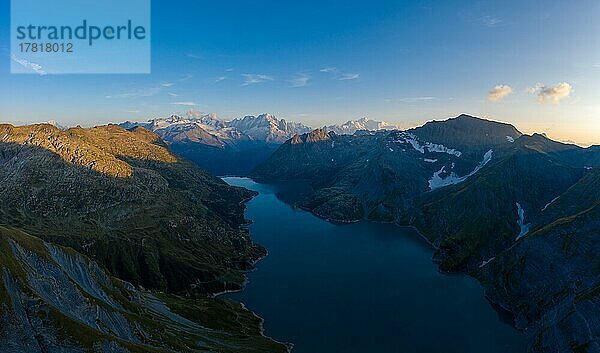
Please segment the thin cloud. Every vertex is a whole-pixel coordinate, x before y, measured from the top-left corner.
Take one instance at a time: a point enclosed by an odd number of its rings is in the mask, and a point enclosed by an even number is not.
[[[194,77],[193,76],[192,74],[187,74],[185,75],[180,79],[179,78],[179,82],[183,82],[188,80]]]
[[[262,74],[241,74],[244,78],[243,86],[249,85],[252,85],[274,80],[274,78],[270,76]]]
[[[169,92],[168,91],[168,95],[172,96],[173,97],[178,97],[179,95],[175,93]]]
[[[176,105],[183,106],[194,107],[198,105],[194,102],[172,102],[171,105]]]
[[[492,102],[499,102],[503,100],[504,98],[513,93],[513,89],[511,86],[507,85],[496,85],[488,94],[487,99]]]
[[[33,71],[41,76],[47,75],[47,73],[43,68],[41,65],[31,62],[28,61],[24,59],[19,59],[13,55],[11,56],[13,60],[22,66]]]
[[[223,81],[227,79],[227,76],[221,76],[215,79],[216,84],[217,83]]]
[[[161,82],[160,86],[161,85],[163,87],[170,87],[174,86],[174,83],[170,82]]]
[[[203,58],[199,55],[191,53],[186,54],[187,57],[194,59],[201,59]]]
[[[335,67],[325,67],[320,70],[320,72],[329,73],[333,73],[337,72],[337,68]]]
[[[385,97],[384,102],[389,103],[406,103],[410,104],[425,103],[439,99],[437,97],[429,96],[418,96],[416,97],[412,97],[392,98],[386,98]]]
[[[530,93],[537,95],[537,101],[542,104],[549,102],[554,104],[558,104],[563,99],[569,97],[572,91],[572,87],[568,82],[563,82],[553,86],[546,86],[538,84],[533,88],[529,89]]]
[[[415,103],[422,102],[431,101],[436,99],[436,97],[428,96],[423,96],[421,97],[408,97],[400,98],[399,101],[405,103]]]
[[[338,80],[344,81],[347,80],[355,80],[359,78],[360,78],[360,74],[356,73],[346,73],[348,74],[344,74],[339,77]]]
[[[138,98],[155,96],[162,91],[164,87],[159,85],[160,86],[156,86],[142,89],[135,89],[128,91],[112,95],[104,96],[108,99],[123,98]]]
[[[480,18],[479,17],[478,22],[484,26],[490,28],[498,27],[504,25],[505,22],[502,18],[493,16],[484,16]]]
[[[293,78],[289,81],[291,85],[291,87],[303,87],[307,85],[311,77],[310,75],[303,73],[299,73]]]

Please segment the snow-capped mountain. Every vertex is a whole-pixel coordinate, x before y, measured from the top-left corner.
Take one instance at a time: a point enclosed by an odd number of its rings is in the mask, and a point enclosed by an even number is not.
[[[339,135],[346,134],[351,135],[358,131],[369,131],[390,130],[394,130],[399,129],[399,127],[388,123],[379,121],[371,120],[366,117],[356,120],[352,121],[348,121],[344,124],[327,126],[325,129],[329,131],[332,131]]]
[[[298,122],[292,122],[280,119],[271,114],[263,114],[256,116],[250,115],[230,120],[223,119],[213,113],[207,114],[196,111],[188,111],[187,113],[155,118],[145,122],[125,122],[119,125],[129,130],[136,127],[143,127],[156,133],[170,146],[171,150],[192,161],[214,174],[221,175],[246,175],[260,163],[267,159],[280,145],[297,136],[310,133],[314,129]],[[332,125],[320,130],[327,132],[331,131],[339,135],[352,135],[358,132],[365,132],[398,129],[394,125],[369,119],[365,117],[354,121],[349,121],[341,125]]]
[[[279,119],[270,114],[264,114],[257,116],[247,116],[229,121],[220,118],[214,113],[206,114],[195,111],[190,111],[184,114],[152,119],[146,122],[126,122],[119,125],[129,130],[136,127],[143,127],[156,133],[168,144],[173,151],[194,162],[212,173],[220,175],[244,175],[269,156],[277,147],[297,134],[303,134],[311,131],[311,128],[299,123]]]
[[[195,111],[188,111],[185,116],[175,115],[164,118],[157,118],[144,122],[126,122],[120,125],[129,128],[140,126],[157,133],[168,143],[189,141],[194,142],[212,141],[210,145],[220,145],[235,144],[240,141],[253,141],[271,144],[281,144],[295,135],[310,132],[311,128],[299,123],[279,119],[270,114],[264,114],[257,116],[247,116],[229,121],[219,118],[215,113],[205,114]]]
[[[268,114],[264,114],[257,116],[246,116],[242,118],[235,119],[229,123],[229,125],[244,133],[253,139],[272,143],[280,144],[288,140],[296,134],[302,134],[310,132],[312,129],[301,123],[295,122],[288,122],[283,119],[277,119],[274,115]]]

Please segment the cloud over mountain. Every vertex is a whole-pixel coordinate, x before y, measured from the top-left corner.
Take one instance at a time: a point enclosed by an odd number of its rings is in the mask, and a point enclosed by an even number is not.
[[[544,86],[539,84],[534,88],[530,89],[530,92],[536,95],[539,103],[543,103],[550,102],[556,104],[560,103],[562,99],[569,97],[572,91],[572,86],[566,82],[557,84],[556,86]]]
[[[511,94],[513,91],[512,87],[508,85],[497,85],[489,92],[488,97],[487,97],[489,101],[494,102],[498,102],[502,100],[507,96]]]

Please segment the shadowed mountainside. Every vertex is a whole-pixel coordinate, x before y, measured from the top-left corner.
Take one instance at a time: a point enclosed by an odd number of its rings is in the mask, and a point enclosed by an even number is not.
[[[597,146],[585,148],[553,141],[542,135],[523,136],[513,126],[463,115],[446,121],[432,122],[408,131],[381,132],[371,135],[339,136],[318,131],[292,138],[254,171],[255,178],[268,181],[299,180],[312,186],[313,191],[297,202],[299,206],[329,220],[347,222],[365,219],[415,226],[436,249],[435,258],[442,271],[468,271],[484,284],[488,298],[515,315],[515,325],[531,336],[531,352],[599,352],[600,314],[600,267],[594,255],[600,245],[598,223],[600,151]]]
[[[3,255],[0,259],[0,318],[3,323],[0,327],[0,350],[7,353],[70,352],[223,352],[286,352],[288,348],[261,336],[261,320],[235,302],[210,298],[187,299],[167,294],[157,294],[137,289],[131,284],[109,276],[94,262],[70,249],[48,243],[15,229],[0,226],[0,247]]]

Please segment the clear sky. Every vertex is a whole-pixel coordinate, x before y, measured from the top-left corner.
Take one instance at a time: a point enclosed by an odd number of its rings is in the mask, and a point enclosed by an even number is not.
[[[10,0],[0,0],[0,121],[16,123],[56,120],[60,123],[89,125],[128,120],[141,120],[191,109],[217,113],[226,118],[269,112],[290,120],[301,121],[313,126],[340,122],[365,116],[409,126],[465,113],[513,123],[523,132],[545,132],[554,139],[575,141],[581,144],[600,143],[600,0],[410,1],[211,1],[153,0],[152,5],[152,73],[147,75],[11,75],[9,45]]]

